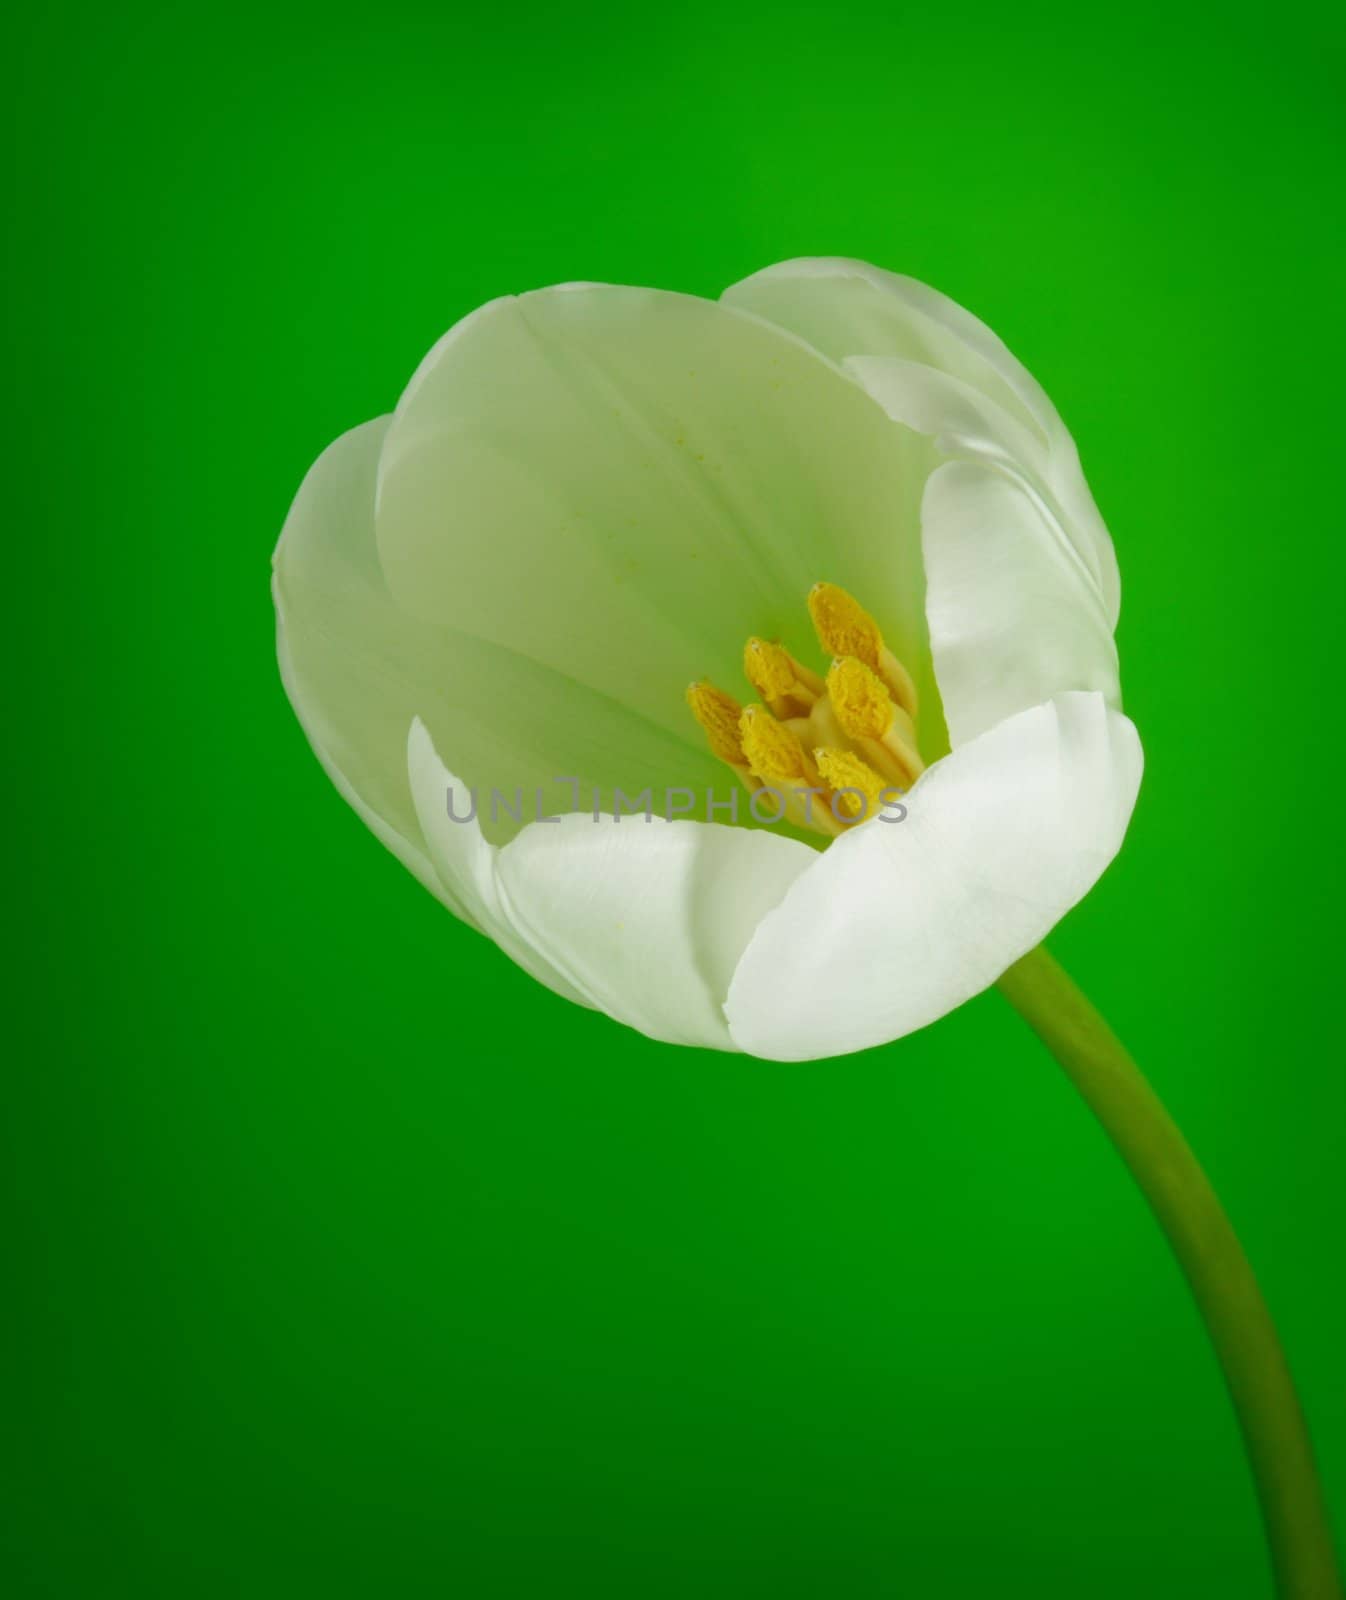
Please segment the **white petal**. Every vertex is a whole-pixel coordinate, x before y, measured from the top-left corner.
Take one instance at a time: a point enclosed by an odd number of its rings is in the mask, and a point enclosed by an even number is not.
[[[849,358],[845,365],[896,420],[931,436],[940,455],[952,459],[928,480],[921,510],[927,591],[926,610],[935,667],[951,742],[956,747],[1004,718],[1065,690],[1097,688],[1120,707],[1116,651],[1090,542],[1070,537],[1068,516],[1053,488],[1053,458],[1039,435],[968,384],[919,363],[892,357]]]
[[[1097,690],[1112,707],[1120,708],[1117,653],[1109,621],[1097,592],[1049,508],[1021,479],[998,468],[954,460],[937,469],[927,484],[922,510],[930,639],[951,742],[956,748],[1010,717],[1067,690]]]
[[[991,984],[1013,961],[1037,944],[1096,881],[1121,844],[1143,768],[1139,741],[1130,722],[1096,694],[1073,693],[1018,714],[929,768],[907,798],[909,816],[896,824],[873,820],[829,846],[758,928],[734,976],[726,1008],[734,1041],[750,1053],[788,1061],[838,1054],[886,1042],[928,1024]]]
[[[347,432],[324,451],[305,477],[286,520],[273,560],[273,590],[277,612],[277,644],[282,680],[298,718],[329,777],[378,838],[434,893],[439,882],[427,857],[406,782],[405,731],[411,708],[390,724],[385,717],[388,684],[398,675],[397,658],[404,643],[378,572],[373,543],[373,496],[378,455],[391,418],[382,417]]]
[[[724,300],[763,316],[803,338],[836,362],[846,362],[859,382],[869,385],[878,369],[863,362],[847,363],[849,357],[891,358],[931,368],[982,394],[1011,425],[1025,431],[1046,450],[1041,470],[1050,496],[1060,509],[1062,523],[1097,582],[1110,624],[1115,625],[1121,595],[1115,553],[1082,474],[1075,444],[1041,386],[990,329],[955,302],[911,278],[889,273],[863,262],[838,258],[803,258],[768,268],[725,290]]]
[[[903,358],[882,356],[850,356],[842,366],[873,396],[891,418],[932,437],[941,456],[992,460],[1027,473],[1045,483],[1050,470],[1047,444],[1037,429],[1020,420],[976,387],[939,369]]]
[[[811,848],[777,834],[715,824],[626,817],[619,822],[574,813],[553,824],[532,824],[498,854],[498,877],[513,923],[590,1001],[616,1019],[659,1041],[734,1050],[722,1009],[732,975],[759,921],[777,906],[793,882],[819,858]]]
[[[415,722],[407,739],[407,762],[421,829],[447,898],[522,968],[564,998],[598,1009],[658,1040],[734,1050],[722,1012],[730,978],[757,924],[817,856],[797,841],[760,831],[629,814],[618,821],[581,812],[530,824],[503,850],[490,845],[468,812],[464,785],[445,768],[424,725]]]
[[[427,358],[399,405],[380,465],[376,538],[391,590],[407,611],[525,656],[678,738],[699,741],[681,700],[686,681],[702,674],[737,685],[742,641],[751,632],[800,640],[807,589],[821,576],[851,588],[882,614],[896,650],[916,664],[927,658],[919,545],[919,492],[934,457],[926,440],[893,426],[855,383],[791,334],[721,304],[653,290],[576,286],[494,302],[451,331]]]
[[[565,998],[587,1006],[592,1003],[518,932],[500,895],[496,872],[501,852],[487,841],[463,798],[466,786],[442,765],[426,726],[416,719],[405,736],[406,766],[420,828],[448,905],[495,942],[530,975]],[[452,817],[449,810],[450,791],[455,801]]]
[[[486,797],[495,787],[509,803],[522,791],[528,811],[541,789],[546,811],[562,807],[570,791],[553,780],[563,775],[579,782],[586,796],[596,786],[610,807],[613,788],[675,783],[701,788],[724,781],[724,769],[709,756],[689,716],[677,737],[527,658],[408,614],[392,597],[380,568],[374,536],[374,489],[379,453],[390,419],[384,418],[350,431],[325,451],[303,481],[282,533],[273,564],[282,671],[292,702],[330,776],[370,827],[425,883],[438,887],[424,854],[407,780],[406,729],[418,715],[464,777],[483,790],[481,809],[487,836],[501,842],[518,829],[503,804],[493,808]]]

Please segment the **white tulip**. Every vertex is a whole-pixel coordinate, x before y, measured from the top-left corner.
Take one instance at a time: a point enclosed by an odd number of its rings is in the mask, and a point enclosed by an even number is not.
[[[992,983],[1082,897],[1120,847],[1143,765],[1139,741],[1121,706],[1113,632],[1119,603],[1116,561],[1069,436],[1042,390],[989,329],[934,290],[855,261],[803,259],[771,268],[729,288],[718,303],[655,290],[578,284],[493,301],[455,326],[426,357],[393,412],[341,436],[318,460],[299,491],[274,557],[281,665],[295,711],[342,795],[428,888],[544,984],[659,1039],[793,1060],[855,1051],[922,1027]],[[807,593],[819,578],[842,586],[873,614],[920,698],[920,773],[900,827],[869,820],[819,850],[778,830],[728,821],[730,790],[682,701],[689,676],[733,681],[744,636],[796,638]],[[582,811],[553,821],[449,817],[446,791],[524,795],[523,818],[564,808],[559,778],[578,779]],[[669,789],[716,790],[716,820],[661,820]],[[615,795],[654,794],[654,819],[612,817]]]

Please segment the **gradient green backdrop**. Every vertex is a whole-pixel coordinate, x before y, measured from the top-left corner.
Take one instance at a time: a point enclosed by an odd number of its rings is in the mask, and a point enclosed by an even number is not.
[[[452,321],[496,293],[582,277],[709,293],[771,260],[811,252],[855,254],[932,282],[988,319],[1043,380],[1073,428],[1121,556],[1123,684],[1149,754],[1143,795],[1122,858],[1052,943],[1151,1071],[1241,1226],[1294,1359],[1340,1524],[1346,1519],[1342,986],[1342,40],[1325,13],[882,6],[609,9],[251,4],[222,9],[74,7],[10,23],[8,345],[11,938],[6,1182],[9,1483],[0,1585],[19,1596],[706,1597],[711,1600],[1267,1595],[1259,1528],[1231,1414],[1186,1291],[1124,1172],[1044,1051],[994,993],[917,1037],[854,1059],[792,1066],[663,1048],[552,998],[444,912],[377,845],[329,787],[286,706],[274,667],[267,559],[302,471],[337,432],[391,405],[424,349]]]

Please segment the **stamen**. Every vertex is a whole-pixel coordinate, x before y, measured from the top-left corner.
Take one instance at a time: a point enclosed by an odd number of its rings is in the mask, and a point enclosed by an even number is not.
[[[911,786],[924,770],[917,748],[913,724],[905,712],[894,704],[885,684],[862,662],[852,657],[835,660],[827,678],[827,705],[833,710],[835,724],[847,740],[855,742],[860,756],[888,780],[904,788]],[[822,732],[827,725],[824,719],[815,717],[815,723]]]
[[[712,752],[732,769],[749,793],[755,796],[766,786],[781,795],[776,818],[833,839],[881,810],[885,792],[905,793],[923,771],[915,731],[916,692],[909,674],[884,643],[876,622],[844,589],[820,582],[809,592],[808,605],[820,639],[835,657],[825,682],[780,643],[754,636],[747,640],[743,657],[745,673],[764,703],[745,706],[707,680],[697,680],[685,691],[688,704],[704,731]]]
[[[820,747],[814,753],[820,776],[829,789],[834,791],[834,813],[846,818],[853,824],[865,820],[880,808],[880,797],[886,786],[884,778],[859,757],[848,751]]]
[[[706,680],[699,680],[690,684],[686,691],[686,701],[705,733],[712,753],[733,766],[746,767],[748,763],[739,734],[739,725],[743,710],[735,699]]]
[[[906,669],[886,645],[875,620],[848,592],[833,584],[821,582],[814,585],[808,596],[808,605],[820,643],[831,655],[857,658],[881,678],[900,707],[913,718],[917,715],[918,703],[915,685]]]
[[[745,674],[775,717],[782,719],[806,716],[823,691],[822,682],[777,643],[752,636],[745,645],[743,661]]]
[[[743,710],[739,726],[741,745],[748,765],[754,774],[770,785],[816,785],[817,774],[800,739],[791,729],[776,721],[763,705],[750,705]]]
[[[803,828],[835,838],[847,826],[833,816],[816,768],[794,728],[772,719],[764,705],[750,705],[744,709],[740,725],[740,734],[752,778],[783,797],[786,819]]]
[[[840,725],[847,736],[856,739],[883,740],[895,721],[893,701],[878,674],[856,656],[835,659],[827,679],[827,688]]]
[[[754,636],[748,639],[744,649],[744,668],[745,674],[763,701],[781,698],[790,693],[797,680],[788,654],[780,645]]]
[[[830,655],[857,658],[873,671],[878,672],[883,642],[881,633],[873,618],[843,588],[820,581],[808,593],[808,606],[819,640]]]

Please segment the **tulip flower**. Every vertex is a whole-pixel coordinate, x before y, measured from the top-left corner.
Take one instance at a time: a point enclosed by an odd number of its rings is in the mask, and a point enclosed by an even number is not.
[[[1306,1438],[1270,1322],[1232,1232],[1187,1148],[1106,1026],[1038,945],[1117,855],[1141,782],[1142,746],[1123,709],[1114,634],[1120,597],[1117,561],[1067,429],[1039,385],[987,327],[934,290],[855,261],[791,261],[746,278],[714,301],[655,290],[577,283],[493,301],[454,326],[426,356],[391,413],[345,433],[313,465],[287,519],[273,563],[282,674],[293,706],[333,783],[379,838],[444,905],[554,992],[660,1040],[789,1060],[841,1055],[915,1031],[996,982],[1046,1040],[1111,1132],[1168,1232],[1213,1332],[1247,1435],[1283,1595],[1328,1595],[1334,1569]]]
[[[1037,384],[986,329],[931,290],[854,263],[802,261],[769,270],[731,288],[718,303],[652,290],[575,285],[494,301],[459,324],[428,354],[392,415],[345,434],[318,461],[301,490],[276,552],[276,589],[286,681],[297,712],[342,793],[431,891],[550,987],[659,1039],[784,1059],[831,1056],[884,1042],[925,1025],[991,984],[1088,890],[1121,845],[1141,774],[1140,740],[1122,711],[1113,633],[1119,596],[1116,562],[1068,434]],[[745,637],[813,656],[816,688],[833,657],[873,647],[895,687],[908,759],[881,774],[908,793],[903,825],[854,827],[825,799],[790,833],[754,821],[736,781],[683,704],[689,678],[741,693]],[[499,805],[460,825],[447,817],[447,790],[523,797],[521,821]],[[805,763],[861,758],[861,743],[813,717]],[[665,821],[671,789],[718,796],[713,815]],[[649,791],[651,822],[612,821],[615,795]],[[811,592],[846,597],[853,617],[815,613],[817,647],[805,606]],[[562,808],[576,782],[583,808],[557,825],[534,814]]]

